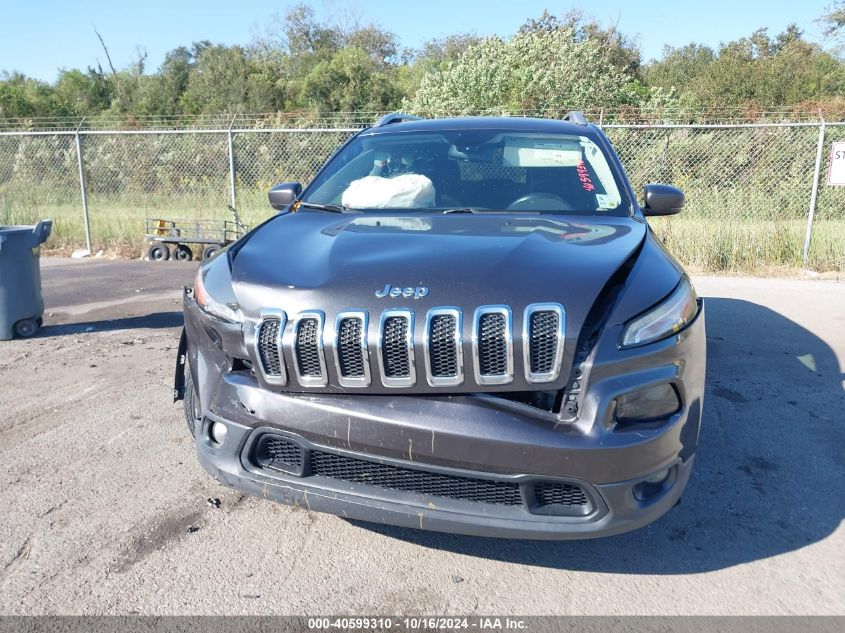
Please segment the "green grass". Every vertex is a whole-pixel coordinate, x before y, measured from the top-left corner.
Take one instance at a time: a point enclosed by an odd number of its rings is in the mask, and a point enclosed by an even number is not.
[[[703,272],[742,272],[753,273],[779,267],[804,268],[802,261],[803,246],[807,220],[797,219],[769,220],[746,219],[714,220],[682,214],[671,218],[652,218],[649,223],[675,256],[686,265]],[[814,223],[812,239],[807,268],[821,272],[834,271],[845,272],[845,219],[839,220],[819,220]]]
[[[802,219],[758,219],[722,213],[719,219],[707,219],[694,209],[671,218],[653,218],[650,222],[655,231],[682,262],[696,271],[761,273],[774,268],[802,268],[802,253],[806,221]],[[151,216],[230,220],[225,192],[211,195],[155,196],[117,199],[94,195],[89,201],[94,250],[102,249],[126,256],[140,256],[144,251],[144,217]],[[0,224],[30,224],[44,218],[53,218],[55,222],[52,235],[47,245],[47,251],[68,252],[85,244],[81,205],[77,192],[69,192],[65,197],[37,195],[29,196],[0,194]],[[832,271],[845,272],[845,219],[819,219],[814,225],[808,268],[821,272]],[[240,193],[238,202],[243,221],[254,226],[274,212],[267,206],[265,192]]]

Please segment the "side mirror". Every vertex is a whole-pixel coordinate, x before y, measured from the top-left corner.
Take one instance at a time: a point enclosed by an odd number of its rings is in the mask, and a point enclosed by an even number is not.
[[[278,184],[274,186],[269,190],[268,195],[269,202],[271,207],[280,211],[286,209],[296,198],[302,192],[302,185],[298,182],[291,182]]]
[[[682,191],[674,187],[663,184],[647,184],[644,189],[644,205],[642,209],[643,214],[647,216],[663,216],[676,214],[681,211],[685,203],[685,196]]]

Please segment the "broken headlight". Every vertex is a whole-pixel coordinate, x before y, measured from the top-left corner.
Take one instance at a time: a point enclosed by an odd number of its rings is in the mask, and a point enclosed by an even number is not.
[[[224,253],[199,269],[194,283],[194,297],[197,303],[204,312],[217,319],[232,323],[239,323],[243,321],[243,317],[231,286],[231,282],[228,257]]]
[[[695,317],[698,311],[698,300],[695,292],[687,277],[683,277],[673,292],[664,300],[646,312],[628,322],[623,332],[620,345],[623,348],[635,347],[658,341],[673,335],[685,328]]]

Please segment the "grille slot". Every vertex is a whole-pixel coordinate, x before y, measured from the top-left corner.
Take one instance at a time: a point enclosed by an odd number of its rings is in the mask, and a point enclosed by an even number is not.
[[[350,482],[436,497],[443,497],[460,500],[513,506],[522,505],[519,484],[441,474],[410,469],[394,465],[377,463],[315,450],[310,454],[310,474]]]
[[[485,375],[504,375],[507,370],[507,344],[505,340],[505,330],[506,326],[504,314],[486,314],[481,316],[479,327],[480,332],[479,353],[480,374]]]
[[[345,377],[362,377],[364,373],[364,366],[361,347],[362,333],[362,324],[360,319],[348,318],[341,321],[338,339],[339,365],[339,374]]]
[[[273,320],[266,320],[260,325],[259,341],[260,359],[266,375],[271,376],[281,376],[281,360],[277,343],[279,332],[279,320],[271,319]]]
[[[307,318],[300,321],[297,332],[296,343],[296,354],[299,365],[301,375],[307,377],[321,377],[322,373],[320,365],[320,358],[318,342],[319,335],[318,326],[318,320],[314,318]]]
[[[479,384],[505,384],[511,382],[513,374],[511,319],[510,309],[504,306],[486,306],[476,310],[473,341],[476,365],[476,379]]]
[[[346,318],[341,321],[338,336],[339,370],[341,376],[348,377],[362,377],[364,373],[363,353],[361,348],[362,334],[362,320],[357,318]]]
[[[384,330],[383,355],[386,377],[392,377],[405,378],[409,376],[410,367],[407,342],[408,332],[408,320],[403,317],[396,316],[385,319]]]
[[[455,377],[458,371],[457,362],[457,347],[455,339],[456,319],[453,315],[437,315],[432,318],[430,326],[430,335],[429,352],[431,357],[432,377]]]
[[[392,311],[383,312],[380,327],[380,342],[379,358],[383,384],[390,387],[399,386],[413,386],[415,382],[415,369],[413,353],[413,313],[409,311]]]
[[[370,382],[369,357],[367,346],[367,332],[368,320],[365,312],[346,312],[338,314],[336,322],[335,359],[339,382],[344,386],[356,387],[368,386]]]
[[[323,355],[323,344],[322,340],[323,320],[323,313],[312,312],[300,314],[294,324],[293,345],[293,355],[296,362],[297,376],[300,383],[304,386],[326,386],[327,380],[325,362]]]
[[[463,381],[463,357],[461,331],[462,326],[461,311],[456,308],[435,308],[428,313],[425,335],[425,351],[427,378],[430,385],[436,386],[460,385]]]
[[[526,307],[524,322],[523,343],[526,377],[531,383],[554,381],[559,376],[564,340],[564,314],[562,306],[558,304],[533,304]]]
[[[256,328],[254,345],[260,371],[267,382],[276,385],[284,385],[286,381],[286,374],[282,352],[282,336],[286,322],[285,312],[264,310],[261,314],[261,319]]]
[[[530,325],[530,369],[532,373],[548,373],[554,367],[555,353],[557,345],[557,330],[559,322],[558,315],[550,311],[538,311],[531,314]]]

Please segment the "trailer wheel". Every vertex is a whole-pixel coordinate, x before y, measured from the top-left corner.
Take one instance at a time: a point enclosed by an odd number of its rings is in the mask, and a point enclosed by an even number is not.
[[[206,247],[203,251],[202,256],[203,260],[207,260],[216,254],[220,247],[217,245],[213,245]]]
[[[173,255],[175,260],[182,261],[191,261],[193,258],[193,254],[191,248],[183,244],[179,244],[176,248]]]
[[[151,261],[164,261],[170,259],[170,250],[166,244],[161,243],[157,243],[151,245],[148,251],[148,256]]]

